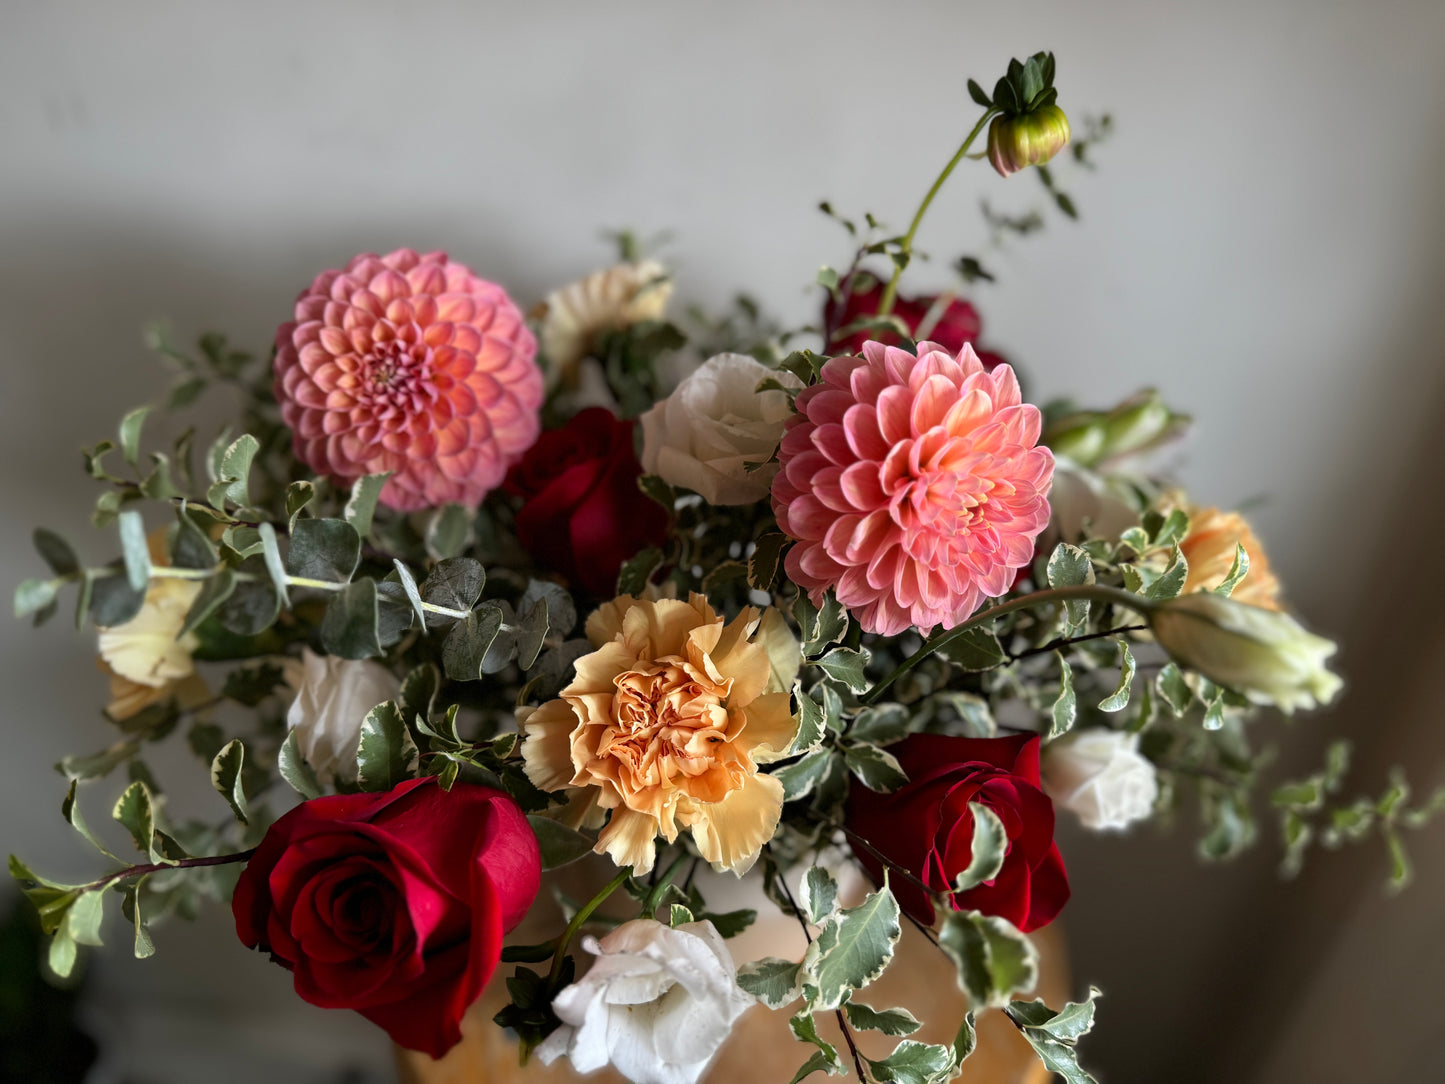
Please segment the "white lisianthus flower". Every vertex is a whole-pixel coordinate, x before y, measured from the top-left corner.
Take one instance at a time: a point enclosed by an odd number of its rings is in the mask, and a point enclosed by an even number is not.
[[[770,377],[789,387],[801,388],[801,383],[790,373],[770,369],[750,356],[723,353],[708,360],[682,382],[670,396],[640,416],[643,429],[642,466],[647,473],[657,474],[671,485],[693,489],[714,505],[743,505],[766,498],[777,467],[773,464],[748,472],[748,463],[765,463],[777,447],[792,409],[786,394],[780,390],[756,391],[759,382]]]
[[[1210,592],[1195,592],[1161,603],[1149,616],[1155,639],[1178,662],[1258,703],[1274,705],[1286,713],[1329,702],[1342,687],[1342,680],[1324,666],[1337,649],[1333,642],[1308,632],[1287,614],[1237,602]]]
[[[1138,752],[1138,735],[1098,727],[1072,731],[1044,747],[1041,769],[1044,789],[1054,803],[1075,813],[1086,828],[1097,830],[1121,829],[1150,815],[1159,791],[1154,765]]]
[[[673,928],[646,918],[623,923],[602,939],[584,938],[583,947],[598,958],[582,979],[558,993],[551,1007],[563,1024],[536,1049],[546,1065],[566,1053],[578,1073],[589,1073],[610,1064],[633,1084],[696,1084],[731,1031],[734,1022],[755,1001],[736,984],[736,969],[722,938],[710,922],[695,922]]]
[[[304,647],[300,662],[292,660],[286,668],[287,681],[297,693],[287,713],[287,727],[297,731],[299,751],[322,783],[355,779],[361,726],[367,714],[377,705],[397,697],[401,686],[393,674],[380,664],[369,661],[353,661],[314,653]]]
[[[560,379],[569,390],[576,384],[579,363],[594,348],[597,337],[603,332],[622,329],[643,321],[661,319],[673,289],[666,270],[659,262],[649,260],[638,263],[626,263],[596,272],[547,296],[540,331],[540,345],[549,369],[549,379]]]

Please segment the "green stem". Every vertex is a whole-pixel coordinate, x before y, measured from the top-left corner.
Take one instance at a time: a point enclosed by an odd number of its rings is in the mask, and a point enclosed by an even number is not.
[[[651,890],[642,907],[641,917],[648,918],[654,918],[657,909],[668,887],[681,867],[689,858],[689,854],[683,853],[671,864]]]
[[[617,875],[590,900],[579,909],[568,924],[557,944],[548,976],[548,987],[554,990],[559,979],[568,948],[575,935],[602,903],[606,901],[632,874],[632,868],[628,866],[620,869]]]
[[[976,613],[966,621],[942,634],[931,637],[912,655],[900,664],[860,699],[863,705],[873,704],[885,690],[929,655],[950,645],[972,629],[992,619],[1017,610],[1054,603],[1080,600],[1097,601],[1126,607],[1147,616],[1156,606],[1151,600],[1119,588],[1093,584],[1048,589],[1020,597]]]
[[[885,289],[876,314],[880,317],[890,314],[895,301],[899,281],[908,257],[911,257],[913,241],[923,219],[933,200],[955,168],[963,160],[972,144],[996,110],[991,107],[986,110],[953,157],[938,176],[919,206],[900,245],[899,255],[906,258],[896,261],[894,271]]]
[[[219,565],[211,569],[193,569],[168,566],[152,566],[150,574],[154,578],[193,580],[205,580],[225,569],[226,565]],[[311,578],[286,575],[284,579],[288,587],[338,592],[349,584]],[[468,612],[424,602],[420,603],[423,610],[458,619],[466,619]],[[232,569],[232,576],[239,582],[269,582],[269,577]],[[119,574],[124,570],[116,569],[98,569],[92,571],[94,578]]]

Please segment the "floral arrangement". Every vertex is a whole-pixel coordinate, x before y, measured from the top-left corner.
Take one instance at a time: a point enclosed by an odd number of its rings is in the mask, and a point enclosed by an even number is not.
[[[899,293],[929,203],[961,161],[984,157],[1002,177],[1034,166],[1054,207],[1076,213],[1047,164],[1071,142],[1048,54],[1012,62],[991,93],[968,83],[982,114],[901,234],[840,218],[856,249],[842,271],[823,267],[821,325],[783,332],[746,299],[722,318],[669,319],[669,273],[624,237],[624,262],[558,291],[528,314],[502,288],[442,253],[361,255],[303,289],[267,363],[206,335],[195,354],[155,343],[180,374],[163,407],[134,409],[85,459],[101,491],[93,521],[118,536],[118,559],[90,567],[53,531],[34,535],[50,574],[17,587],[16,614],[43,623],[73,587],[77,627],[96,626],[113,740],[97,753],[65,758],[63,815],[117,867],[89,884],[55,884],[12,856],[10,870],[41,912],[53,971],[69,973],[80,945],[98,945],[107,898],[118,896],[139,957],[153,953],[152,923],[229,898],[239,939],[292,972],[297,995],[318,1006],[359,1011],[403,1046],[439,1057],[461,1040],[461,1019],[505,960],[510,1003],[495,1019],[518,1038],[521,1056],[615,1068],[634,1082],[696,1082],[749,1006],[785,1009],[802,1045],[795,1082],[815,1072],[919,1083],[952,1080],[974,1048],[976,1014],[1001,1009],[1052,1071],[1086,1082],[1076,1046],[1093,1025],[1097,992],[1067,1005],[1024,1000],[1038,974],[1031,934],[1059,916],[1071,893],[1055,817],[1111,831],[1198,804],[1204,855],[1225,859],[1256,841],[1251,802],[1268,762],[1250,741],[1260,708],[1309,709],[1339,693],[1330,643],[1295,622],[1257,537],[1239,514],[1201,506],[1150,469],[1148,453],[1182,435],[1188,422],[1150,391],[1103,410],[1029,403],[1014,366],[981,344],[978,311],[960,296]],[[1409,874],[1399,837],[1443,805],[1440,795],[1414,808],[1400,779],[1379,799],[1339,800],[1348,750],[1336,745],[1321,772],[1272,790],[1289,871],[1310,846],[1382,835],[1399,884]],[[906,921],[953,961],[969,1006],[950,1045],[908,1039],[921,1024],[908,1010],[867,1005],[865,990],[888,966]],[[806,955],[735,963],[726,944],[756,913],[712,911],[693,875],[700,865],[758,877],[769,899],[807,932]],[[228,809],[224,820],[179,818],[144,759],[149,747],[178,738],[195,751]],[[616,868],[590,899],[566,898],[554,934],[534,944],[507,937],[537,905],[544,873],[595,852]],[[149,416],[181,411],[214,387],[236,393],[239,425],[211,442],[198,472],[191,428],[165,452],[145,449]],[[113,813],[141,855],[129,863],[86,824],[80,794],[120,775]],[[885,1057],[864,1058],[851,1036],[867,1029],[899,1039]],[[996,233],[1027,233],[1042,220],[989,213]],[[870,888],[850,900],[838,873],[859,867]],[[1108,128],[1098,120],[1071,147],[1076,163]],[[848,1050],[819,1037],[823,1015],[838,1019]],[[992,278],[977,257],[960,258],[965,281]]]

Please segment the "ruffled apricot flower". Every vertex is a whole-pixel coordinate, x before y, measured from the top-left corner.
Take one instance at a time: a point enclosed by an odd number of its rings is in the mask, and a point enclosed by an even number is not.
[[[641,322],[662,319],[672,291],[672,285],[665,268],[657,261],[648,260],[637,263],[624,263],[598,271],[549,295],[542,309],[543,314],[540,331],[542,350],[551,376],[570,389],[577,383],[579,363],[595,348],[597,338],[605,332],[620,330]]]
[[[1248,572],[1230,595],[1235,601],[1270,610],[1280,610],[1281,585],[1271,569],[1263,546],[1244,517],[1237,512],[1222,512],[1215,508],[1186,508],[1190,515],[1189,530],[1179,546],[1188,564],[1188,575],[1183,589],[1185,593],[1216,588],[1228,577],[1236,555],[1236,545],[1243,545],[1249,560]]]
[[[574,681],[525,719],[523,754],[528,778],[545,792],[575,789],[574,804],[589,803],[594,811],[611,813],[594,849],[642,875],[653,869],[657,834],[672,843],[683,828],[691,831],[699,853],[719,871],[746,872],[777,827],[782,805],[782,785],[771,776],[758,773],[758,766],[783,756],[798,731],[788,692],[766,692],[774,672],[768,645],[757,635],[763,615],[750,606],[727,624],[698,593],[685,602],[674,599],[641,600],[625,595],[601,606],[589,617],[585,631],[595,650],[577,661]]]
[[[539,435],[543,380],[535,363],[536,343],[520,311],[500,286],[482,279],[440,251],[422,255],[403,248],[381,257],[364,253],[341,269],[324,272],[296,300],[295,320],[281,326],[276,338],[275,391],[285,423],[293,430],[295,455],[317,473],[346,484],[366,474],[392,472],[380,496],[382,503],[406,512],[453,502],[476,506]]]
[[[1004,595],[1033,554],[1035,538],[1048,523],[1053,460],[1050,450],[1037,446],[1042,420],[1037,407],[1023,403],[1014,370],[1006,363],[987,372],[969,344],[955,356],[926,340],[913,353],[874,342],[864,343],[862,357],[837,357],[824,364],[821,381],[798,394],[797,411],[780,446],[780,469],[772,485],[772,504],[781,529],[798,542],[786,555],[786,573],[818,602],[829,587],[868,631],[892,636],[913,625],[923,631],[960,624],[988,597]]]

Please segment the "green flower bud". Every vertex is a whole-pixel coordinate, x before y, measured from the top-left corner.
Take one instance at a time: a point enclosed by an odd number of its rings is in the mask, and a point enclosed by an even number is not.
[[[1179,663],[1257,703],[1274,705],[1287,714],[1329,702],[1342,687],[1341,679],[1325,667],[1325,661],[1335,653],[1337,645],[1304,629],[1288,614],[1239,603],[1211,592],[1195,592],[1159,604],[1150,614],[1151,627],[1158,643]]]
[[[1029,166],[1043,165],[1056,156],[1070,141],[1070,129],[1066,114],[1055,104],[1048,104],[1028,112],[1019,114],[1003,114],[995,118],[990,125],[987,152],[989,160],[1000,175],[1005,177]]]
[[[1041,441],[1057,454],[1064,455],[1083,466],[1094,466],[1106,460],[1140,452],[1156,446],[1177,435],[1188,423],[1188,417],[1174,412],[1161,400],[1156,391],[1149,389],[1134,395],[1110,411],[1072,413],[1051,422]]]

